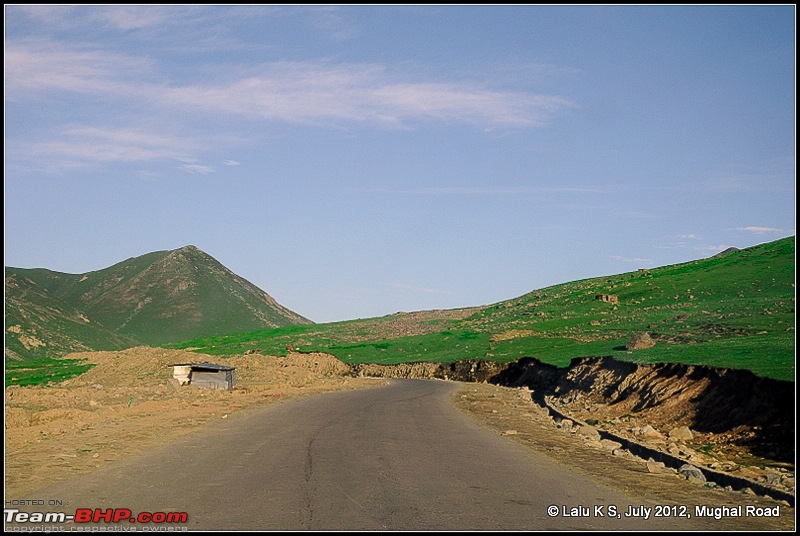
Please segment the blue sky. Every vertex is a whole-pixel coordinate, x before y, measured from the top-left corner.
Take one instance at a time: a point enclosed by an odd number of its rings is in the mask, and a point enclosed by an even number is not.
[[[318,322],[385,315],[393,312],[481,305],[508,299],[551,284],[704,258],[730,246],[745,247],[795,234],[795,7],[435,6],[356,7],[5,6],[5,265],[83,273],[152,251],[196,245],[297,312]]]

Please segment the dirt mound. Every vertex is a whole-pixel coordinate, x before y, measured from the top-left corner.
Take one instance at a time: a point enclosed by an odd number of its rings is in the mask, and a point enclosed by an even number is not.
[[[141,346],[119,351],[91,352],[74,353],[69,355],[69,359],[83,359],[95,365],[92,369],[77,377],[61,383],[63,387],[84,386],[88,384],[94,384],[106,387],[117,387],[134,385],[139,387],[161,385],[172,376],[169,364],[203,361],[219,362],[220,359],[181,350],[170,350]]]
[[[70,354],[67,358],[85,360],[96,365],[86,373],[56,385],[5,388],[6,443],[6,493],[21,494],[74,475],[84,474],[113,461],[133,455],[150,447],[166,443],[236,411],[306,395],[377,385],[375,381],[352,378],[350,367],[330,355],[293,353],[283,358],[256,354],[224,358],[184,351],[145,347],[139,347],[116,352],[94,352]],[[206,361],[234,366],[237,374],[237,385],[233,390],[225,391],[187,386],[179,387],[172,377],[170,364]]]
[[[347,376],[351,375],[351,367],[340,360],[331,355],[322,353],[291,353],[285,357],[274,358],[279,367],[298,367],[323,376]]]

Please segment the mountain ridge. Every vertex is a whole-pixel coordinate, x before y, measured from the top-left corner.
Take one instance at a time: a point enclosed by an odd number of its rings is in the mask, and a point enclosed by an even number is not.
[[[242,331],[308,324],[313,322],[278,303],[274,298],[192,244],[177,249],[152,252],[124,260],[102,269],[79,274],[71,274],[40,268],[33,269],[6,267],[6,347],[13,355],[33,357],[43,354],[64,355],[61,350],[114,349],[135,344],[161,344],[198,336],[212,336]],[[77,328],[74,319],[81,317],[100,330],[88,339],[90,344],[80,344],[87,331]],[[38,311],[37,321],[26,327],[26,320],[32,319],[32,311]],[[72,342],[66,343],[58,333],[71,333]],[[47,334],[48,315],[53,324],[53,333]],[[34,352],[30,342],[33,337],[40,342]]]

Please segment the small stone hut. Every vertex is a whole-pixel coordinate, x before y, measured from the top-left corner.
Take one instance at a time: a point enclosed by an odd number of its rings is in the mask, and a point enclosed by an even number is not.
[[[595,300],[613,304],[619,304],[619,299],[617,295],[605,294],[599,294],[595,296]]]
[[[234,387],[236,380],[234,367],[204,362],[199,363],[183,363],[168,365],[173,367],[173,378],[177,380],[180,385],[194,385],[198,387],[221,389],[228,390]]]

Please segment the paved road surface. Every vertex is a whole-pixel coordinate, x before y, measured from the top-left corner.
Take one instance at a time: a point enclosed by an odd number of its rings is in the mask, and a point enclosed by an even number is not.
[[[331,394],[289,402],[221,420],[218,426],[96,474],[75,479],[36,494],[36,498],[65,500],[67,513],[76,508],[128,508],[135,512],[188,512],[189,529],[230,530],[535,530],[558,529],[651,530],[697,528],[682,520],[547,516],[547,506],[586,507],[614,504],[624,513],[629,505],[647,504],[606,488],[484,428],[454,408],[448,400],[456,384],[436,381],[396,380],[387,387]]]

